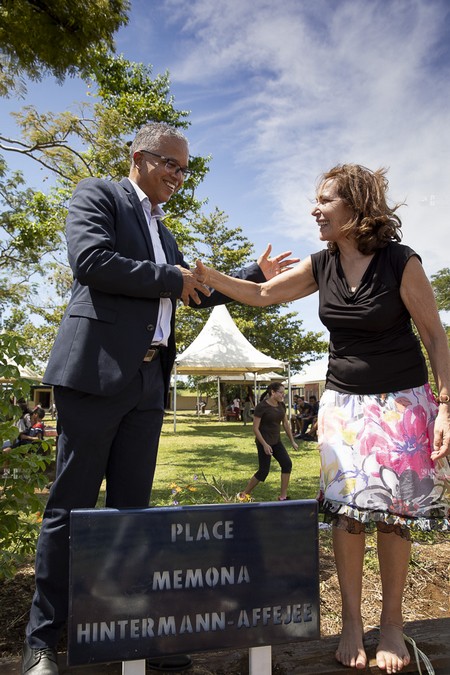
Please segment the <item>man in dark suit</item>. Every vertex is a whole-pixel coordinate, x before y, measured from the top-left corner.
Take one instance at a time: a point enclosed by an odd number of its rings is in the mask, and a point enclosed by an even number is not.
[[[61,431],[58,441],[57,474],[49,495],[37,549],[36,564],[36,589],[31,608],[22,662],[22,673],[33,675],[58,675],[56,645],[68,614],[69,521],[71,509],[95,507],[102,482],[106,477],[106,506],[117,508],[146,508],[149,502],[165,405],[175,353],[174,323],[176,302],[206,307],[226,302],[227,298],[215,291],[210,295],[186,264],[173,236],[163,224],[164,214],[159,205],[166,202],[181,187],[188,172],[189,149],[187,140],[179,131],[159,122],[141,128],[131,146],[131,166],[129,176],[118,183],[92,178],[81,181],[74,192],[67,219],[68,255],[74,278],[71,297],[52,350],[43,382],[53,385]],[[286,269],[291,262],[282,254],[271,259],[269,246],[257,263],[239,272],[241,278],[262,281]]]

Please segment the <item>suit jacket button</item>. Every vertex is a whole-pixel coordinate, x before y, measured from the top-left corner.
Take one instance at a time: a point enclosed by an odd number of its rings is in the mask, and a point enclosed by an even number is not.
[[[154,331],[155,326],[153,324],[149,324],[148,326],[147,324],[146,330],[150,332]]]

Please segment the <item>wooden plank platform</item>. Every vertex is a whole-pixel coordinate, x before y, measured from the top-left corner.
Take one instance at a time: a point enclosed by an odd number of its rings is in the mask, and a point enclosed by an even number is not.
[[[334,654],[338,641],[338,636],[327,637],[317,641],[301,642],[274,646],[272,650],[272,675],[341,675],[360,674],[382,675],[385,671],[380,671],[375,663],[375,652],[378,631],[373,630],[366,633],[365,643],[369,659],[369,667],[362,671],[342,666],[335,661]],[[406,623],[405,634],[414,639],[419,647],[428,657],[433,665],[436,675],[450,675],[450,618],[444,618]],[[192,654],[193,666],[190,670],[186,671],[187,675],[248,675],[248,650],[225,650]],[[120,663],[68,668],[65,664],[66,655],[62,652],[59,656],[61,675],[121,675],[122,668]],[[20,659],[0,660],[0,675],[20,675]],[[410,675],[420,673],[414,661],[401,672]],[[426,675],[426,669],[421,662],[422,674]],[[157,672],[148,670],[149,674]]]

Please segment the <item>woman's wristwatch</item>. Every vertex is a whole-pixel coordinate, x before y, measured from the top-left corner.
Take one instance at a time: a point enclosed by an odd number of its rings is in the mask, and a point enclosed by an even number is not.
[[[450,402],[450,398],[448,394],[440,394],[437,398],[438,403],[443,404],[449,404]]]

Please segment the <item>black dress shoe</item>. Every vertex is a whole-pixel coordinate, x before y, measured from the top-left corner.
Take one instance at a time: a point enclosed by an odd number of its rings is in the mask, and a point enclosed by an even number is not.
[[[59,670],[57,662],[57,654],[56,650],[49,648],[33,648],[28,645],[27,641],[25,641],[22,654],[22,675],[59,675]]]
[[[187,655],[179,654],[181,655],[165,656],[150,658],[146,659],[146,666],[152,670],[163,672],[177,672],[189,669],[192,665],[192,659]]]

